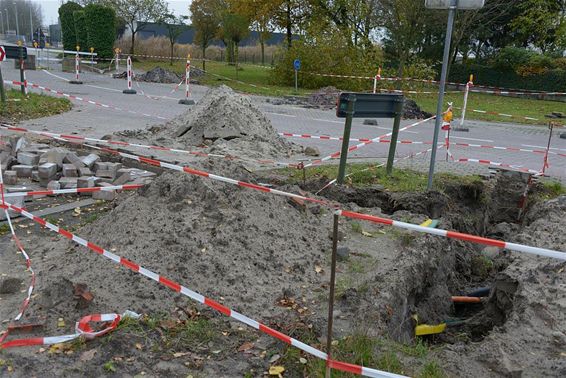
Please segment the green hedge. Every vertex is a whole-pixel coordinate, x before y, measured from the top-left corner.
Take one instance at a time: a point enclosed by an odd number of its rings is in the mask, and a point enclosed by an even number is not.
[[[81,51],[88,51],[87,41],[88,37],[87,33],[85,12],[82,10],[73,12],[75,27],[76,43],[80,48]],[[76,46],[72,49],[76,51]]]
[[[476,64],[464,65],[459,64],[451,66],[448,80],[454,82],[466,83],[470,74],[474,74],[474,83],[478,85],[496,86],[497,87],[545,91],[556,92],[565,92],[566,86],[566,70],[558,69],[547,70],[546,72],[527,76],[521,76],[511,70],[499,70],[486,66]]]
[[[85,7],[86,24],[86,28],[88,36],[88,48],[93,47],[98,55],[98,57],[109,58],[113,56],[113,46],[116,36],[116,27],[115,29],[116,18],[114,10],[110,8],[95,4],[90,4]]]
[[[77,42],[75,29],[74,12],[82,10],[82,8],[79,4],[72,2],[67,2],[59,7],[58,12],[61,24],[62,30],[62,39],[63,45],[65,50],[75,51]]]

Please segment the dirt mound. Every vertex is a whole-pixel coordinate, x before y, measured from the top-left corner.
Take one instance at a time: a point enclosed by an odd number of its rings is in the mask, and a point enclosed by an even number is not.
[[[433,116],[433,114],[423,111],[420,108],[415,101],[407,98],[406,97],[404,101],[403,114],[403,118],[408,119],[423,119],[428,118]]]
[[[288,156],[292,153],[300,151],[299,147],[280,137],[275,129],[264,115],[248,98],[235,93],[228,86],[221,86],[209,90],[194,108],[180,115],[161,128],[154,137],[161,142],[165,141],[185,147],[205,145],[211,146],[211,152],[225,153],[240,156],[256,157],[258,158],[267,156],[274,157]]]
[[[175,73],[168,70],[162,68],[158,66],[152,69],[144,74],[136,76],[136,79],[139,81],[159,83],[167,83],[176,84],[181,81],[181,76]]]
[[[81,232],[88,239],[105,246],[116,248],[121,255],[215,299],[224,301],[228,306],[258,318],[278,313],[276,305],[278,299],[287,294],[312,300],[315,294],[305,289],[315,283],[322,283],[325,277],[316,271],[315,266],[325,265],[325,253],[331,246],[327,237],[328,227],[321,217],[294,209],[285,198],[270,195],[193,176],[167,171],[142,191],[123,201],[111,212]],[[96,292],[97,301],[146,313],[150,311],[161,312],[172,307],[174,295],[163,289],[123,270],[110,269],[112,262],[106,262],[93,254],[86,254],[80,267],[62,262],[60,266],[73,270],[73,281],[111,283],[102,291]],[[240,166],[227,162],[210,162],[205,169],[223,172],[231,172],[232,176],[244,180],[254,181]],[[58,286],[59,275],[55,274],[45,278]],[[69,255],[71,261],[77,257]]]
[[[339,94],[342,92],[336,88],[331,86],[321,88],[309,96],[308,102],[313,105],[328,107],[335,107]]]

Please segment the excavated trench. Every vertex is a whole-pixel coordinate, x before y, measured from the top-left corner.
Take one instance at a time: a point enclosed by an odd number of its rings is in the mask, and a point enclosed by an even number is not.
[[[472,341],[481,341],[494,327],[503,325],[514,305],[514,295],[519,283],[501,272],[509,265],[509,257],[497,248],[415,233],[414,239],[396,258],[395,264],[387,272],[379,271],[364,284],[371,289],[363,291],[354,289],[346,291],[338,304],[340,309],[366,321],[365,328],[377,334],[387,334],[394,340],[407,343],[414,340],[416,324],[436,325],[446,323],[446,331],[425,337],[431,342],[451,342],[464,337]],[[395,218],[397,212],[420,214],[440,221],[438,227],[506,241],[521,229],[519,204],[529,176],[514,172],[501,172],[489,180],[467,183],[450,184],[441,192],[417,193],[403,193],[389,192],[380,187],[352,188],[330,187],[323,195],[329,199],[366,208],[379,208],[380,212]],[[483,290],[481,303],[452,303],[451,296],[466,296]],[[302,188],[309,191],[321,187],[320,182],[306,182]]]

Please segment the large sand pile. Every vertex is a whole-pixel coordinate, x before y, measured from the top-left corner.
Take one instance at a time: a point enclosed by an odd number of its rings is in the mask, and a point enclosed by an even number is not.
[[[115,249],[116,253],[229,306],[257,318],[266,318],[286,310],[277,306],[277,301],[285,294],[310,301],[317,298],[313,290],[329,278],[314,267],[327,266],[326,257],[332,247],[328,236],[330,214],[321,216],[296,209],[284,198],[176,172],[167,172],[158,177],[153,183],[118,204],[114,210],[81,230],[81,236],[109,249]],[[61,253],[52,272],[42,279],[42,293],[52,293],[56,298],[69,301],[69,311],[72,311],[73,297],[60,292],[65,287],[72,287],[61,280],[90,283],[95,297],[95,306],[101,311],[129,309],[145,313],[160,313],[174,308],[174,293],[122,268],[116,269],[115,264],[81,248],[75,253]],[[216,172],[229,172],[238,179],[254,181],[241,167],[231,162],[213,161],[205,163],[204,169]],[[43,294],[33,303],[49,310],[50,303]]]
[[[161,127],[153,128],[156,132],[151,138],[160,143],[165,143],[185,148],[192,146],[206,145],[211,146],[211,152],[215,152],[257,158],[268,157],[285,157],[301,150],[298,146],[294,145],[278,135],[275,129],[261,111],[246,97],[235,93],[227,85],[216,88],[210,89],[194,108],[180,115]]]

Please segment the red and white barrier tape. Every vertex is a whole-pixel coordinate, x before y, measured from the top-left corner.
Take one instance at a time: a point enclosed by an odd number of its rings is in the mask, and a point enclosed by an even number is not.
[[[93,105],[99,106],[105,108],[111,109],[122,112],[144,116],[144,117],[155,118],[162,120],[169,120],[171,119],[155,115],[128,110],[115,106],[102,103],[77,96],[68,94],[61,91],[56,90],[36,84],[27,82],[27,86],[38,89],[74,100],[84,102]],[[15,81],[4,80],[4,83],[16,86],[22,85],[20,81]]]
[[[268,159],[255,159],[240,157],[229,155],[205,153],[206,152],[184,150],[165,147],[132,143],[119,141],[105,140],[75,135],[70,135],[60,134],[44,131],[37,131],[9,125],[5,124],[0,124],[0,129],[16,132],[29,133],[52,138],[59,138],[64,140],[76,142],[85,141],[93,142],[106,145],[117,146],[125,146],[171,152],[187,154],[202,157],[207,157],[220,158],[228,160],[237,160],[248,161],[263,164],[273,165],[293,168],[297,168],[298,165],[294,163],[280,162]]]
[[[462,233],[435,228],[431,228],[375,216],[342,210],[338,210],[336,214],[355,219],[364,220],[372,222],[424,233],[465,241],[488,246],[492,246],[515,251],[563,260],[566,260],[566,253],[542,248],[529,246],[513,243]]]
[[[21,305],[18,313],[14,319],[14,321],[19,321],[23,315],[29,304],[35,285],[36,276],[31,264],[31,260],[24,248],[14,229],[9,212],[10,211],[3,206],[6,219],[14,242],[17,248],[25,259],[26,269],[30,272],[31,276],[30,284],[28,288],[26,297],[23,301]],[[0,185],[1,205],[6,205],[5,199],[4,186],[2,170],[0,168]],[[10,327],[2,334],[0,334],[0,344],[7,338],[10,332]]]
[[[177,171],[197,176],[208,178],[230,184],[263,192],[287,197],[300,199],[309,202],[321,204],[335,209],[339,206],[330,203],[324,200],[320,200],[283,191],[259,185],[209,173],[205,171],[194,169],[187,166],[181,166],[164,162],[157,160],[144,157],[121,152],[107,148],[92,146],[85,144],[88,147],[114,154],[143,163]],[[542,253],[551,252],[555,255],[550,256],[566,260],[566,252],[553,251],[541,248],[525,246],[512,243],[507,243],[507,249],[523,252],[533,251],[537,250]],[[474,242],[477,240],[491,240],[491,239],[480,238],[472,235],[456,233],[464,235]],[[500,241],[492,240],[493,243],[500,243]],[[515,250],[515,246],[521,247]],[[506,165],[499,165],[505,168]]]
[[[380,136],[363,142],[348,148],[348,152],[352,152],[370,144],[378,142],[379,140],[392,135],[392,132]],[[309,163],[304,165],[304,168],[320,164],[325,161],[337,158],[341,156],[341,150],[320,159],[314,160]],[[399,132],[401,132],[421,124],[431,120],[437,116],[433,116],[428,118],[414,123],[399,129]]]
[[[465,158],[460,158],[455,161],[460,162],[468,162],[499,167],[513,169],[521,172],[530,173],[537,175],[541,175],[543,173],[540,171],[525,168],[519,165],[512,165],[499,162],[495,162],[488,160],[483,159]]]
[[[174,291],[251,327],[297,348],[318,358],[325,360],[328,366],[335,369],[371,377],[403,377],[395,374],[329,359],[327,354],[248,317],[235,311],[180,284],[143,267],[136,263],[119,256],[97,245],[77,236],[72,233],[26,211],[13,205],[6,203],[2,208],[9,208],[29,219],[102,256],[114,262],[161,284]],[[82,325],[79,331],[79,325],[95,319],[90,318],[78,323],[77,328],[77,333],[89,333]],[[37,342],[45,343],[47,338],[38,338]],[[118,323],[120,315],[110,314],[119,317],[112,320]],[[71,339],[79,336],[76,335],[63,336]],[[109,328],[98,332],[109,332]]]
[[[527,120],[540,121],[540,119],[538,118],[524,116],[520,116],[503,113],[496,112],[492,111],[488,111],[475,109],[469,109],[473,112],[483,114],[494,115],[509,118],[523,119]],[[460,108],[455,107],[455,108],[460,109]]]
[[[92,339],[96,337],[101,336],[115,329],[118,325],[121,319],[126,317],[133,318],[139,318],[139,315],[130,311],[127,311],[121,315],[113,313],[109,314],[94,314],[85,316],[75,323],[75,334],[46,337],[41,337],[22,339],[11,340],[0,344],[0,349],[5,349],[15,347],[20,347],[44,345],[50,345],[67,342],[82,337],[88,339]],[[104,328],[98,331],[94,331],[89,324],[92,322],[112,322]]]
[[[62,189],[56,190],[35,191],[21,192],[6,193],[4,196],[7,198],[13,197],[30,196],[37,196],[66,194],[81,193],[89,193],[101,191],[128,190],[135,190],[140,188],[145,185],[139,184],[126,184],[124,185],[111,186],[103,187],[81,188]]]

